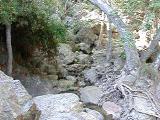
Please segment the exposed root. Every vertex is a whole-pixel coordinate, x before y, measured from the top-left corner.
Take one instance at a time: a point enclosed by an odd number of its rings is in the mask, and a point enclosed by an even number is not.
[[[137,92],[145,95],[151,103],[152,104],[152,108],[156,111],[156,115],[146,113],[149,115],[154,116],[158,118],[160,118],[159,107],[158,103],[156,101],[150,93],[151,92],[149,92],[145,90],[146,91],[141,90],[137,90],[133,89],[127,85],[121,82],[117,83],[119,84],[115,84],[114,88],[117,88],[121,91],[125,98],[126,100],[128,97],[129,105],[129,111],[126,112],[129,113],[133,108],[134,110],[133,101],[133,93]],[[128,94],[126,94],[127,91]],[[145,112],[144,114],[146,114]]]

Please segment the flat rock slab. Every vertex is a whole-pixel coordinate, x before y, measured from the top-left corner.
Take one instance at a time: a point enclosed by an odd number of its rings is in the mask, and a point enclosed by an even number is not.
[[[80,88],[80,93],[81,95],[80,96],[81,100],[85,103],[89,103],[98,104],[101,97],[102,97],[103,93],[103,92],[99,87],[93,86],[86,86],[88,87]]]
[[[62,94],[57,94],[55,95],[51,94],[35,97],[33,100],[37,106],[41,111],[41,113],[40,120],[58,120],[56,119],[49,119],[52,118],[56,118],[55,116],[59,114],[59,116],[61,119],[63,115],[58,113],[62,113],[66,116],[68,114],[64,114],[67,113],[76,112],[82,110],[82,104],[83,103],[79,102],[79,97],[77,95],[70,93],[66,93]]]
[[[102,115],[98,112],[97,111],[86,108],[83,108],[83,106],[81,102],[78,101],[80,100],[79,98],[76,94],[70,93],[64,93],[62,94],[51,94],[35,97],[33,100],[37,106],[41,111],[41,115],[39,120],[104,120]]]

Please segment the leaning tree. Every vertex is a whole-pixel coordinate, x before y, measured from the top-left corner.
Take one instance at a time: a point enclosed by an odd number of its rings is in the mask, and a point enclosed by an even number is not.
[[[107,16],[111,23],[112,22],[114,24],[120,34],[121,38],[122,39],[124,43],[124,47],[126,56],[126,66],[129,71],[139,67],[141,65],[141,61],[144,62],[156,51],[157,46],[160,39],[160,30],[157,29],[156,33],[153,38],[153,40],[151,40],[151,44],[150,45],[146,51],[142,52],[141,57],[139,57],[139,55],[135,45],[134,37],[133,36],[129,29],[128,29],[126,25],[118,15],[118,13],[108,4],[103,0],[89,0],[89,1],[103,11]]]

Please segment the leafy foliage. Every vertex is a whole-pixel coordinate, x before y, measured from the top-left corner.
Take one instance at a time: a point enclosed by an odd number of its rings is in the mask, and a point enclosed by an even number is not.
[[[0,27],[4,27],[2,26],[6,24],[11,24],[12,26],[12,40],[13,50],[17,55],[20,54],[22,58],[26,59],[25,60],[29,57],[31,57],[33,49],[36,47],[43,47],[45,50],[51,48],[55,48],[58,42],[64,42],[66,38],[66,32],[67,32],[66,28],[61,20],[54,19],[53,13],[57,13],[58,10],[62,8],[59,7],[61,1],[57,0],[38,0],[40,1],[34,0],[0,0]]]
[[[25,35],[26,39],[29,39],[28,42],[35,43],[40,42],[47,46],[50,44],[51,47],[53,44],[50,43],[55,43],[54,40],[64,40],[66,35],[66,29],[62,22],[60,21],[54,20],[49,17],[53,14],[53,11],[57,8],[51,6],[57,6],[59,2],[58,0],[43,0],[39,1],[33,0],[0,0],[0,23],[3,24],[17,24],[16,27],[23,27],[27,28],[28,32],[26,32],[31,37],[27,37],[27,34]]]
[[[142,27],[148,30],[152,28],[154,20],[156,19],[154,18],[159,18],[160,16],[160,1],[158,0],[151,0],[153,1],[145,0],[115,0],[115,4],[116,2],[117,4],[120,8],[121,9],[123,10],[124,14],[125,14],[130,17],[131,22],[132,26],[129,26],[135,29],[135,27],[138,28]],[[144,20],[145,22],[145,23],[143,22]]]

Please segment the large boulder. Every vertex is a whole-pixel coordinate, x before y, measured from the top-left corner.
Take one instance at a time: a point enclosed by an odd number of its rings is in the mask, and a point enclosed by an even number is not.
[[[72,47],[71,49],[70,45],[62,43],[60,43],[58,47],[57,47],[59,59],[62,65],[63,64],[68,64],[73,63],[75,59],[75,55],[72,51]]]
[[[98,104],[99,102],[99,101],[103,95],[103,91],[98,87],[94,86],[86,86],[88,87],[80,88],[80,92],[81,96],[80,94],[81,100],[85,103],[89,103]]]
[[[27,102],[31,100],[32,97],[31,97],[20,82],[19,80],[13,80],[13,78],[9,77],[2,72],[0,70],[0,120],[16,120],[14,119],[20,120],[20,118],[26,118],[26,120],[32,119],[33,120],[38,120],[40,113],[36,108],[37,107],[33,105],[35,104],[31,104],[30,107],[29,107],[23,111],[22,111],[27,103]],[[30,108],[34,107],[34,110]],[[35,117],[32,116],[34,115]]]
[[[76,95],[72,93],[66,93],[62,94],[54,94],[56,95],[50,94],[36,97],[33,99],[38,108],[40,109],[42,113],[41,112],[40,120],[91,120],[90,118],[92,118],[92,120],[99,120],[103,120],[103,116],[99,113],[93,110],[87,109],[86,111],[83,107],[82,103],[80,102],[79,101],[79,97]]]

